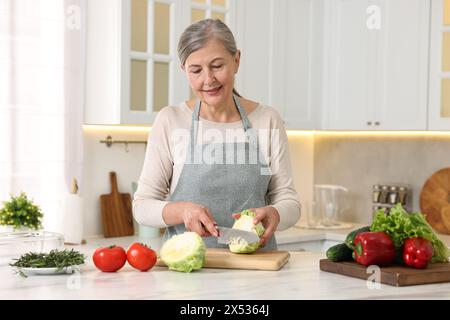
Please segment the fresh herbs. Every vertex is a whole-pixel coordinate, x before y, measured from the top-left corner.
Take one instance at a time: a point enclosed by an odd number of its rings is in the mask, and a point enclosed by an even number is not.
[[[46,253],[40,253],[30,252],[23,254],[19,259],[13,259],[17,261],[10,264],[10,266],[20,268],[57,268],[56,271],[62,270],[63,268],[76,265],[80,265],[84,263],[86,258],[83,254],[73,249],[70,250],[66,249],[62,251],[56,249]]]
[[[371,231],[382,231],[388,234],[393,241],[396,248],[401,248],[403,245],[406,239],[417,237],[430,241],[433,247],[434,251],[432,262],[448,262],[448,260],[450,253],[446,246],[438,237],[432,228],[427,222],[421,213],[409,213],[399,204],[398,204],[390,210],[390,213],[387,217],[382,209],[381,209],[376,212],[373,222],[371,226]]]

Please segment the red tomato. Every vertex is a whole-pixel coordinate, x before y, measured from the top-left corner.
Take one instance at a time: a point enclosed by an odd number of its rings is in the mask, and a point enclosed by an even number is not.
[[[152,268],[155,264],[157,260],[157,255],[155,251],[148,247],[144,244],[135,242],[129,248],[127,252],[127,259],[129,264],[136,269],[143,271],[147,271]]]
[[[114,272],[120,269],[126,264],[127,258],[126,251],[122,247],[113,245],[109,247],[97,248],[93,255],[93,262],[97,268],[104,272]]]

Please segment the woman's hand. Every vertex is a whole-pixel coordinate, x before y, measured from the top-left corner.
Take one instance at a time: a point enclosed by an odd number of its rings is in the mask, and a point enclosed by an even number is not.
[[[263,207],[257,208],[252,208],[248,209],[256,214],[254,221],[253,221],[255,225],[261,222],[265,229],[264,234],[260,238],[261,247],[263,247],[274,233],[275,232],[280,221],[280,216],[277,210],[272,206],[267,206]],[[232,214],[233,218],[237,219],[240,217],[240,213]]]
[[[188,231],[192,231],[197,233],[203,237],[214,236],[218,237],[218,232],[215,226],[217,224],[209,208],[192,202],[176,202],[170,204],[171,208],[169,208],[173,210],[177,213],[178,219],[176,220],[181,220],[184,224],[187,230]]]

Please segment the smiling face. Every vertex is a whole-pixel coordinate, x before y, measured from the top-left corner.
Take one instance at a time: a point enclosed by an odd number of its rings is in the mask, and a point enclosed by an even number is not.
[[[234,85],[234,77],[238,70],[240,57],[239,50],[234,57],[224,46],[219,40],[212,39],[205,46],[189,55],[183,67],[186,73],[190,85],[195,95],[203,102],[212,106],[221,106],[232,102],[232,92]]]

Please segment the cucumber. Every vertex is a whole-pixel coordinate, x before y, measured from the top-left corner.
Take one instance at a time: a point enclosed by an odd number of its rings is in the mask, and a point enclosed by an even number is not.
[[[331,247],[327,250],[326,255],[328,259],[334,262],[345,261],[350,261],[353,259],[352,256],[353,251],[347,247],[348,246],[344,243],[340,243],[342,244],[338,244]]]
[[[356,236],[360,233],[365,232],[369,232],[370,230],[370,226],[366,226],[361,228],[360,228],[353,231],[348,234],[345,240],[345,243],[349,249],[354,249],[354,240]]]

